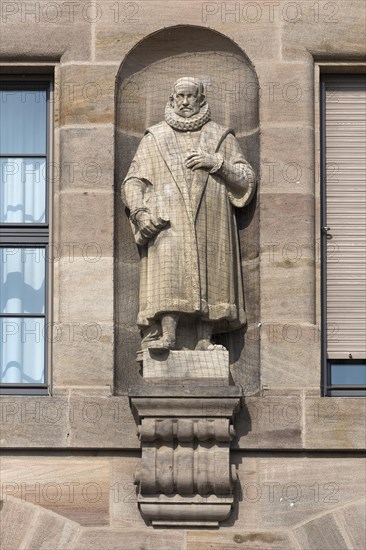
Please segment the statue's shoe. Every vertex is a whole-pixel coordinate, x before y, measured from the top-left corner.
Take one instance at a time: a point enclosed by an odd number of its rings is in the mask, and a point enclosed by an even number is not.
[[[167,350],[170,350],[175,349],[176,342],[173,340],[167,339],[169,338],[162,337],[162,338],[155,340],[153,340],[147,343],[147,349],[152,350],[158,353],[159,351],[163,352]]]
[[[211,341],[207,340],[200,340],[197,344],[195,348],[196,351],[203,351],[226,350],[226,349],[223,345],[217,344],[213,344]]]

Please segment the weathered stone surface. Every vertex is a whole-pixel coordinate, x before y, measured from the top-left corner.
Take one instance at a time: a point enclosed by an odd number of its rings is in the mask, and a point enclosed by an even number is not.
[[[312,86],[309,85],[313,77],[313,64],[309,55],[309,59],[300,63],[287,63],[281,62],[265,63],[259,62],[255,64],[260,86],[260,118],[263,125],[293,124],[297,126],[301,124],[305,126],[312,127],[314,123],[313,118],[314,103]]]
[[[113,326],[103,323],[94,323],[67,322],[57,324],[54,329],[53,350],[53,377],[54,387],[60,388],[67,386],[106,386],[105,390],[111,392],[114,377],[113,368],[114,364],[113,343]]]
[[[24,503],[22,504],[15,499],[10,497],[3,493],[2,500],[0,501],[1,507],[0,525],[1,527],[1,546],[3,550],[11,550],[22,547],[22,541],[24,540],[31,525],[35,520],[38,511],[33,507]]]
[[[133,330],[138,331],[136,324],[138,309],[139,274],[139,264],[134,261],[122,261],[118,263],[118,273],[116,282],[120,298],[117,305],[119,326],[122,331],[127,327]],[[140,344],[136,350],[137,352],[140,348]],[[123,333],[121,333],[121,337],[123,340]],[[135,353],[134,359],[136,359],[136,355]]]
[[[365,449],[366,445],[366,404],[363,399],[355,398],[338,398],[332,397],[331,399],[319,398],[306,398],[305,403],[305,446],[310,449],[314,448],[321,449]]]
[[[62,212],[62,221],[59,236],[59,252],[70,260],[70,250],[73,257],[81,257],[89,264],[97,263],[103,258],[113,256],[113,244],[114,226],[113,211],[114,195],[111,191],[107,192],[102,191],[97,192],[85,191],[62,192],[60,197],[59,206]]]
[[[296,449],[302,447],[302,419],[301,398],[295,397],[271,397],[261,398],[251,397],[244,400],[242,407],[235,419],[235,424],[237,436],[234,442],[234,448],[238,447],[246,449],[254,448],[289,449]]]
[[[60,188],[63,190],[80,189],[93,190],[108,190],[113,191],[114,128],[112,124],[108,127],[92,128],[62,128],[60,135],[60,156],[61,160],[60,165]]]
[[[291,322],[286,324],[273,322],[274,323],[263,323],[261,329],[261,381],[264,386],[272,389],[280,387],[287,388],[296,388],[313,387],[317,389],[317,395],[319,395],[320,377],[319,369],[320,361],[319,326]]]
[[[286,267],[289,272],[302,259],[308,259],[314,257],[314,246],[312,241],[314,218],[314,198],[311,194],[293,193],[264,193],[261,197],[260,201],[261,215],[266,222],[261,229],[261,263],[269,264],[275,267]]]
[[[336,520],[346,534],[352,545],[352,548],[359,549],[366,548],[366,531],[365,527],[366,523],[366,504],[364,500],[353,504],[352,504],[336,512]]]
[[[17,396],[16,398],[4,397],[1,402],[1,418],[2,422],[1,439],[1,447],[6,448],[65,448],[69,447],[100,448],[128,448],[139,449],[139,444],[136,433],[136,428],[127,397],[114,398],[101,396],[101,386],[89,386],[81,392],[82,387],[78,386],[79,396],[75,391],[70,398],[61,396],[45,397]]]
[[[136,356],[137,352],[140,348],[141,342],[141,336],[136,326],[130,330],[117,325],[116,336],[115,346],[116,344],[116,357],[118,357],[115,367],[115,389],[118,395],[128,393],[128,388],[134,384],[138,384],[142,382],[139,365],[136,360]],[[137,314],[137,306],[136,308],[136,316]]]
[[[258,474],[258,484],[253,490],[251,498],[258,499],[260,506],[260,526],[266,529],[291,527],[311,520],[314,516],[331,512],[340,507],[364,496],[365,478],[365,459],[361,457],[335,457],[330,454],[319,459],[315,456],[307,457],[292,456],[280,457],[261,457],[259,461]],[[318,548],[310,544],[300,547],[305,548]]]
[[[68,548],[70,543],[72,542],[79,530],[79,524],[66,520],[63,518],[51,513],[41,511],[37,516],[37,520],[31,535],[27,537],[25,549],[28,550],[59,550],[64,548]]]
[[[251,530],[255,531],[258,527],[260,519],[259,512],[259,500],[257,497],[258,475],[258,467],[259,461],[257,457],[243,456],[241,453],[231,452],[230,461],[235,468],[235,475],[236,483],[234,489],[234,494],[233,511],[227,520],[221,523],[221,527],[232,527],[236,531],[247,530]]]
[[[58,447],[66,447],[68,443],[68,403],[67,398],[61,397],[6,396],[2,398],[0,403],[1,417],[1,446],[5,448],[10,447],[16,448],[43,447],[51,448]]]
[[[209,550],[214,549],[236,550],[242,547],[249,550],[280,550],[293,548],[293,541],[287,533],[278,531],[274,532],[248,531],[236,531],[235,528],[227,532],[222,531],[218,533],[207,531],[191,531],[187,533],[187,550]]]
[[[293,531],[296,538],[301,548],[307,549],[310,548],[315,548],[318,550],[345,550],[348,546],[332,514],[328,514],[308,522],[304,525],[299,527]]]
[[[315,56],[321,56],[322,59],[339,60],[340,50],[342,53],[342,59],[347,60],[364,59],[366,51],[364,37],[365,3],[361,0],[355,0],[351,2],[336,2],[332,3],[320,2],[315,6],[305,0],[287,7],[288,13],[282,28],[282,51],[285,59],[292,59],[309,58],[309,52]]]
[[[31,503],[40,507],[40,512],[44,508],[81,524],[89,526],[104,525],[109,525],[109,504],[110,490],[109,463],[107,459],[99,458],[60,456],[24,456],[18,457],[3,457],[2,462],[2,487],[6,500],[8,496],[17,498],[22,502]],[[62,526],[59,521],[51,522],[50,526],[56,538],[58,532],[62,534]],[[44,531],[38,535],[44,537]],[[71,532],[68,528],[65,535]]]
[[[302,323],[312,323],[314,318],[314,252],[310,247],[313,223],[312,197],[292,194],[264,194],[261,199],[262,207],[262,216],[267,215],[267,225],[261,240],[261,305],[262,321],[266,322],[270,321]],[[286,224],[281,223],[286,218]]]
[[[165,3],[160,0],[153,3],[136,2],[131,5],[122,4],[118,11],[111,0],[104,3],[109,9],[109,19],[102,18],[96,25],[96,52],[98,60],[119,60],[123,58],[133,45],[141,41],[146,35],[160,30],[165,27],[177,25],[192,25],[193,29],[178,27],[171,30],[173,36],[180,32],[185,33],[188,47],[196,40],[198,51],[207,47],[207,38],[202,27],[207,26],[232,38],[252,60],[256,58],[265,59],[279,58],[280,54],[279,30],[280,24],[280,19],[271,17],[271,11],[269,6],[232,4],[185,2],[183,5],[176,1]],[[227,46],[220,36],[211,35],[212,50],[220,50]],[[174,42],[170,41],[168,52],[174,51]],[[263,40],[263,35],[269,36],[269,40]],[[162,48],[166,49],[167,45],[163,43]]]
[[[59,290],[60,302],[58,306],[59,310],[59,320],[61,323],[70,322],[87,323],[100,322],[113,322],[113,259],[108,257],[103,257],[96,261],[90,261],[90,257],[75,257],[71,252],[70,256],[64,256],[59,261]]]
[[[135,421],[134,421],[127,397],[109,398],[101,398],[95,397],[88,399],[84,397],[75,396],[71,396],[70,401],[70,409],[74,415],[70,418],[70,446],[81,448],[130,448],[135,449],[140,447],[139,442],[137,438]]]
[[[260,168],[262,193],[314,193],[314,179],[312,161],[314,142],[314,129],[309,127],[291,125],[270,125],[261,125],[261,155]]]
[[[61,67],[61,83],[65,83],[63,86],[63,92],[61,96],[61,125],[80,124],[113,124],[114,120],[114,100],[115,78],[118,67],[109,65],[101,66],[89,64],[91,65],[68,65]]]
[[[145,527],[145,523],[138,509],[137,489],[134,483],[134,477],[136,469],[141,459],[137,456],[127,456],[111,459],[111,489],[110,512],[110,521],[113,528],[125,529],[134,528],[140,529]]]
[[[73,5],[65,3],[53,3],[46,0],[40,0],[36,2],[2,3],[1,42],[2,60],[6,59],[14,61],[27,59],[34,61],[38,59],[57,60],[62,57],[63,62],[89,59],[91,55],[91,21],[93,17],[90,7],[90,2],[83,0]]]
[[[143,368],[143,378],[148,380],[153,379],[163,384],[166,380],[180,382],[200,379],[209,381],[213,379],[224,384],[228,385],[229,381],[229,354],[227,350],[197,351],[171,351],[164,354],[157,354],[152,350],[143,351],[142,358]]]
[[[180,531],[170,530],[155,532],[138,530],[122,529],[83,529],[78,537],[69,550],[95,550],[98,548],[125,550],[140,550],[143,548],[149,549],[172,550],[172,543],[174,546],[174,550],[185,550],[185,535]]]

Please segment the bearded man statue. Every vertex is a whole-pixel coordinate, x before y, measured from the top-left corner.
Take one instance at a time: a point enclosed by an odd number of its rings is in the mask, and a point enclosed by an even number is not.
[[[255,173],[243,155],[233,131],[212,121],[210,110],[205,98],[203,83],[196,78],[184,77],[175,82],[165,110],[165,120],[146,130],[122,186],[122,198],[130,213],[130,219],[135,239],[140,248],[141,257],[138,325],[143,333],[142,349],[166,350],[181,349],[211,350],[216,347],[212,340],[215,334],[235,330],[246,324],[239,244],[235,209],[244,207],[252,198],[255,190]],[[178,339],[180,325],[190,332],[190,338]]]

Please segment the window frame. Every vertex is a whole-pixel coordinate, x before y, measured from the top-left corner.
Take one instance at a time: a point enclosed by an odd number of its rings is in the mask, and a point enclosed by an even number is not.
[[[327,249],[326,242],[327,212],[326,173],[326,92],[327,84],[344,82],[347,80],[350,85],[352,81],[359,81],[365,78],[364,74],[360,74],[362,70],[350,71],[342,70],[342,72],[336,70],[332,71],[325,70],[320,73],[319,85],[320,129],[320,244],[321,261],[320,270],[320,288],[321,310],[321,386],[322,396],[329,397],[366,397],[366,385],[351,385],[331,384],[331,368],[332,364],[362,364],[366,363],[366,359],[328,359],[327,322]]]
[[[0,89],[9,88],[16,90],[26,90],[35,85],[46,92],[46,149],[44,155],[36,154],[2,154],[0,158],[6,157],[11,158],[27,157],[32,158],[36,157],[45,158],[46,166],[45,189],[45,223],[0,223],[0,232],[1,248],[44,248],[45,252],[45,309],[44,314],[20,314],[2,313],[0,318],[44,318],[44,383],[0,383],[0,395],[50,395],[51,342],[48,334],[48,327],[52,326],[50,322],[52,315],[52,305],[51,296],[53,285],[53,259],[50,254],[52,238],[53,189],[54,173],[52,160],[53,156],[54,112],[54,73],[41,74],[24,72],[6,73],[1,72],[0,77]]]

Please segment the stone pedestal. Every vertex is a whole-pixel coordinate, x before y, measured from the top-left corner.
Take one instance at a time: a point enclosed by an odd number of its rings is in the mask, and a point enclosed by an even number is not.
[[[144,379],[151,382],[160,382],[164,381],[165,384],[181,382],[198,382],[214,384],[229,384],[229,352],[224,349],[217,349],[210,351],[158,351],[150,349],[140,353],[138,361],[142,363],[142,374]]]
[[[239,407],[241,391],[238,387],[221,385],[222,387],[180,384],[177,388],[167,385],[146,385],[131,388],[129,393],[132,406],[138,418],[139,425],[138,430],[142,448],[142,459],[134,480],[138,486],[138,500],[141,513],[155,526],[216,526],[230,515],[233,499],[233,489],[236,477],[230,466],[230,442],[234,434],[232,419]]]

